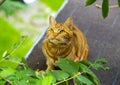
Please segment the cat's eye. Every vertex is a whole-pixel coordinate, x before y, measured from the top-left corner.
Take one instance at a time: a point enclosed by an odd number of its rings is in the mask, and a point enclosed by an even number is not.
[[[53,31],[53,29],[49,29],[48,31]]]
[[[64,32],[64,30],[60,30],[60,34],[62,32]]]

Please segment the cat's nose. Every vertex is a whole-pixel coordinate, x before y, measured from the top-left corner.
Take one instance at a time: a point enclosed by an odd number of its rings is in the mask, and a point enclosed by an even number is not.
[[[58,33],[54,33],[53,36],[56,37],[57,37]]]

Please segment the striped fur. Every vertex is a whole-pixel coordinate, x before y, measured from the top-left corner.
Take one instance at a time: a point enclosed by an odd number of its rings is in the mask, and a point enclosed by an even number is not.
[[[89,58],[87,57],[88,55],[88,45],[86,39],[86,38],[82,32],[82,31],[78,30],[80,29],[74,25],[73,22],[72,18],[70,16],[65,22],[65,23],[61,24],[63,23],[57,23],[55,19],[53,18],[55,17],[50,16],[49,21],[50,25],[46,33],[46,36],[44,40],[43,41],[42,49],[45,56],[46,56],[47,62],[47,70],[51,70],[54,69],[54,66],[57,66],[57,62],[58,58],[67,58],[75,61],[75,62],[85,59]]]

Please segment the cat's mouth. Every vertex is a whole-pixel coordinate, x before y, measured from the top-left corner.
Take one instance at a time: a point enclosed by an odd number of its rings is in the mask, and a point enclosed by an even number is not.
[[[56,39],[52,38],[54,39],[48,39],[50,43],[57,45],[67,45],[69,43],[65,40],[61,39]]]

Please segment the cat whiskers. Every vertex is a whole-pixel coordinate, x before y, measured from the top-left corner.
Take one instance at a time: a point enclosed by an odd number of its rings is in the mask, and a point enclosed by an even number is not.
[[[61,42],[67,45],[69,45],[71,42],[67,39],[61,38]]]
[[[69,45],[71,43],[68,39],[60,38],[61,39],[53,38],[48,38],[48,41],[53,44],[56,45],[60,45],[58,47],[61,45]]]
[[[59,44],[59,39],[52,38],[48,38],[48,41],[53,44],[55,45]]]

